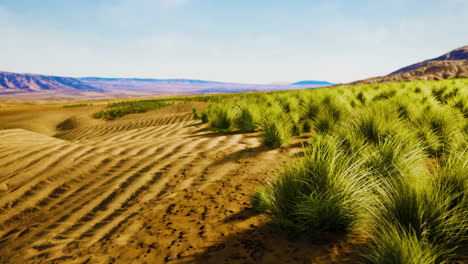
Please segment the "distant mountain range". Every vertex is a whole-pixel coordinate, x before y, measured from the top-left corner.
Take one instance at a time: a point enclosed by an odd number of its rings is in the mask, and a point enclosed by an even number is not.
[[[201,80],[183,79],[150,79],[128,78],[105,78],[88,77],[84,78],[79,78],[80,81],[87,85],[95,87],[100,89],[118,91],[116,90],[152,91],[156,90],[159,92],[163,92],[168,94],[173,93],[179,94],[183,93],[194,94],[217,93],[230,93],[239,92],[262,91],[292,90],[297,89],[323,87],[332,85],[333,84],[321,82],[305,84],[301,86],[294,84],[254,84],[232,83],[221,82]]]
[[[182,83],[196,84],[217,83],[223,83],[221,82],[207,81],[203,80],[181,79],[154,79],[132,78],[111,78],[89,77],[84,77],[82,78],[78,78],[82,81],[93,83],[104,82],[138,82],[159,83],[175,83],[173,82]]]
[[[200,80],[182,79],[152,79],[130,78],[110,78],[88,77],[82,78],[62,77],[32,74],[23,74],[7,72],[0,72],[0,96],[10,94],[15,97],[19,94],[45,94],[57,97],[83,94],[101,97],[159,96],[168,95],[181,95],[215,93],[227,93],[257,91],[267,91],[290,90],[331,86],[332,83],[324,81],[306,80],[288,84],[254,84],[230,83]],[[422,80],[435,80],[455,78],[468,78],[468,45],[447,53],[441,56],[402,68],[385,76],[371,78],[354,82],[351,84],[362,83],[375,83],[395,81]]]
[[[6,72],[0,72],[0,93],[8,93],[31,92],[58,90],[63,91],[93,91],[102,92],[101,89],[88,85],[76,78],[62,77],[51,76],[32,74],[22,74]]]
[[[201,80],[181,79],[152,79],[130,78],[110,78],[88,77],[81,78],[61,77],[32,74],[22,74],[7,72],[0,72],[0,94],[32,93],[35,92],[55,92],[59,94],[90,92],[113,94],[119,93],[124,94],[129,91],[133,92],[137,92],[143,95],[165,95],[188,94],[223,93],[243,92],[254,91],[266,91],[289,90],[329,86],[333,84],[327,82],[309,81],[300,82],[293,84],[247,84],[218,82]]]
[[[437,80],[459,78],[468,78],[468,46],[463,46],[438,57],[404,67],[385,76],[371,78],[354,82],[351,84],[362,83],[371,83],[392,82],[416,80]]]

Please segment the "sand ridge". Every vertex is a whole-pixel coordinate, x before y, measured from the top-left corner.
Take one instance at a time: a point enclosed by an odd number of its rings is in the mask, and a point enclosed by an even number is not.
[[[328,263],[332,261],[347,263],[355,257],[351,243],[352,236],[336,236],[299,239],[280,233],[267,224],[267,218],[251,209],[249,197],[254,188],[277,170],[282,161],[302,151],[301,143],[307,138],[295,138],[289,146],[274,150],[266,148],[255,133],[224,133],[211,131],[191,114],[192,107],[197,104],[172,105],[154,112],[130,115],[114,121],[90,121],[74,112],[69,114],[79,115],[79,127],[55,132],[54,137],[22,129],[0,130],[0,263],[241,263]]]

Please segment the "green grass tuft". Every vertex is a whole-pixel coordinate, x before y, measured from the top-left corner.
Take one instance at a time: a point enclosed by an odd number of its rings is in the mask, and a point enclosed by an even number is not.
[[[465,121],[463,117],[459,112],[455,111],[447,106],[434,106],[421,114],[414,122],[414,126],[417,135],[424,145],[428,153],[431,157],[438,157],[443,155],[448,152],[453,148],[457,148],[456,144],[460,142],[461,137],[463,137],[463,128],[466,121]]]
[[[312,233],[334,231],[348,231],[358,222],[364,219],[372,209],[370,192],[372,184],[362,184],[367,178],[367,172],[360,170],[360,164],[350,159],[337,148],[337,143],[333,138],[325,136],[319,136],[311,143],[311,147],[307,152],[304,157],[290,162],[284,169],[280,176],[268,185],[268,191],[271,195],[271,207],[272,221],[282,228],[296,232]]]
[[[270,210],[271,210],[271,198],[269,194],[268,193],[266,188],[262,186],[258,186],[254,192],[251,197],[251,203],[254,208],[259,212],[264,212]]]
[[[276,117],[272,117],[268,118],[266,117],[261,121],[261,125],[262,135],[265,145],[271,148],[277,148],[282,146],[286,144],[292,135],[293,133],[293,128],[291,119],[287,115],[280,114]]]
[[[208,122],[211,128],[224,131],[230,131],[232,128],[233,110],[233,106],[230,104],[215,104],[209,106],[206,112]]]
[[[379,228],[370,245],[367,245],[363,254],[364,262],[371,264],[404,264],[408,263],[415,264],[421,264],[438,263],[438,260],[442,254],[437,247],[424,240],[419,239],[416,235],[407,232],[400,228],[390,225]]]
[[[257,130],[261,118],[261,114],[259,108],[254,103],[246,102],[240,102],[236,107],[237,112],[235,116],[233,121],[236,128],[237,128],[242,132],[252,132]]]

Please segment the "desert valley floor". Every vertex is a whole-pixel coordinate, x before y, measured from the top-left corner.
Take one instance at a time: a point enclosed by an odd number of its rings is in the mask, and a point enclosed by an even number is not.
[[[317,237],[301,238],[288,236],[270,226],[265,215],[256,213],[250,206],[250,195],[257,185],[274,175],[282,161],[292,155],[300,155],[305,137],[294,139],[288,146],[273,150],[265,148],[256,133],[224,133],[211,131],[199,120],[193,120],[192,107],[203,107],[204,103],[189,103],[171,106],[142,114],[133,114],[114,121],[95,120],[89,116],[104,106],[65,108],[60,106],[11,108],[0,109],[0,121],[14,128],[0,130],[0,263],[327,263],[350,263],[355,257],[355,248],[361,239],[349,235],[345,237]],[[57,123],[74,116],[74,124],[66,130],[56,131]]]

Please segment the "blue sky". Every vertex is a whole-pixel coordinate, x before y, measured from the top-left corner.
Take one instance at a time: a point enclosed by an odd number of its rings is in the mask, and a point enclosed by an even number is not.
[[[440,55],[455,48],[468,44],[468,0],[243,0],[0,0],[0,71],[25,72],[66,76],[134,77],[149,78],[184,78],[253,83],[290,82],[309,79],[343,82],[386,74],[409,64]]]

